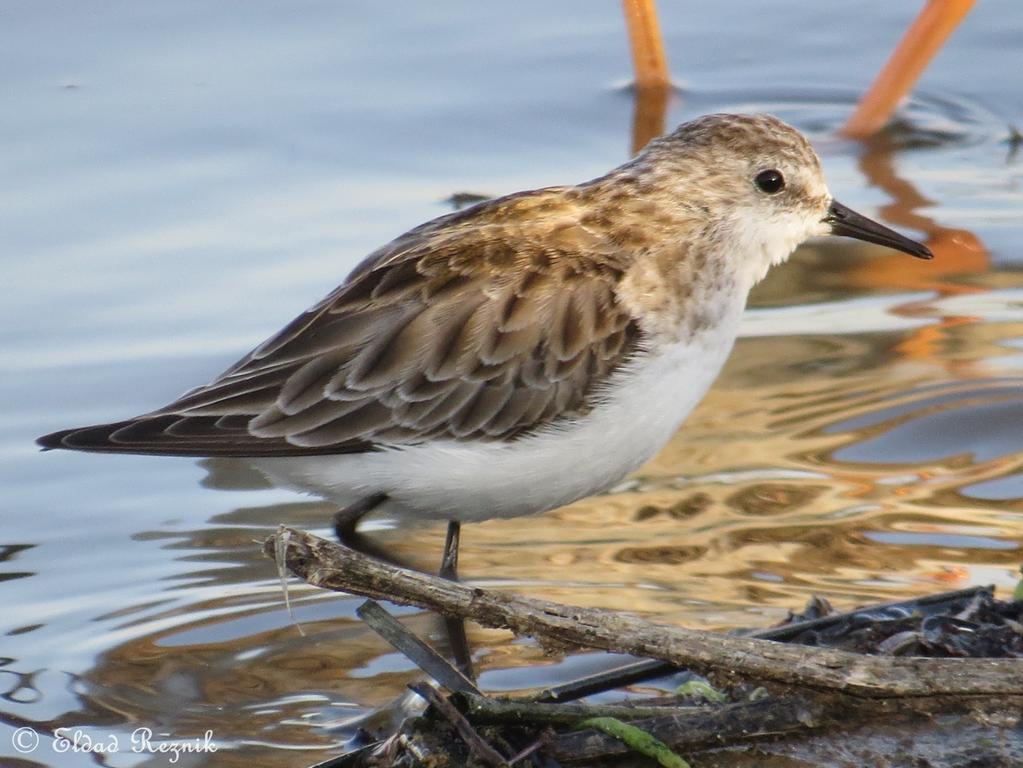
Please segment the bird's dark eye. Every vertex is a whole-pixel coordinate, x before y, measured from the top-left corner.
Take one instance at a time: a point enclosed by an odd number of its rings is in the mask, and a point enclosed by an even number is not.
[[[755,182],[759,189],[768,194],[774,194],[782,190],[785,186],[785,182],[784,178],[780,172],[774,169],[759,172],[755,178]]]

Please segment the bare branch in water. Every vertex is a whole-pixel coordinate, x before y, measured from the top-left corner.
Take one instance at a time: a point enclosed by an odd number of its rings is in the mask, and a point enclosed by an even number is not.
[[[622,613],[584,608],[486,590],[399,568],[299,530],[284,528],[291,535],[283,548],[286,566],[297,576],[316,586],[429,609],[446,615],[468,618],[487,627],[508,628],[517,635],[534,637],[543,642],[592,648],[659,659],[693,670],[869,698],[1018,695],[1023,689],[1023,659],[897,658],[864,655],[824,648],[812,648],[657,624]],[[264,551],[272,558],[279,546],[279,534],[266,541]]]

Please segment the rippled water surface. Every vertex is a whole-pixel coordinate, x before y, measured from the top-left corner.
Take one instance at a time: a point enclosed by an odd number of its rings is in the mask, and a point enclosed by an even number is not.
[[[0,557],[0,763],[15,765],[93,765],[92,755],[53,752],[47,733],[61,725],[123,740],[106,765],[167,765],[167,757],[131,753],[126,736],[141,725],[183,740],[211,730],[220,749],[184,765],[306,766],[337,752],[359,718],[402,693],[418,672],[355,619],[357,601],[296,586],[292,594],[302,636],[284,610],[275,570],[255,545],[281,521],[324,532],[332,509],[217,462],[36,452],[32,438],[54,429],[148,411],[213,375],[331,288],[372,248],[448,208],[452,193],[494,194],[593,177],[628,157],[633,108],[626,38],[617,3],[207,3],[0,3],[0,82],[6,107],[0,125],[0,468],[4,493]],[[712,392],[665,451],[612,493],[531,519],[485,522],[463,530],[462,572],[477,583],[590,606],[624,608],[695,627],[764,626],[819,593],[842,607],[975,584],[1012,588],[1023,560],[1023,190],[1012,125],[1022,124],[1023,13],[1012,0],[980,3],[923,79],[894,129],[863,146],[833,136],[916,8],[874,0],[837,12],[834,3],[725,1],[664,4],[662,22],[678,89],[668,122],[716,110],[768,110],[802,127],[819,146],[835,194],[847,204],[926,238],[938,257],[930,264],[846,240],[808,244],[758,288],[733,357]],[[598,653],[559,658],[497,631],[471,630],[484,689],[517,690],[568,679],[604,663]],[[374,534],[403,557],[432,568],[443,540],[442,526],[396,527],[383,520]],[[14,752],[9,734],[28,725],[44,735],[35,753]],[[411,629],[439,638],[435,618],[402,608]]]

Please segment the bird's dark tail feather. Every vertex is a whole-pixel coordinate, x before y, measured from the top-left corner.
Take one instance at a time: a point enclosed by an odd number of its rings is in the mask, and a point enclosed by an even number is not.
[[[63,430],[40,437],[36,441],[44,450],[63,449],[93,452],[202,457],[224,456],[243,457],[278,456],[296,456],[361,452],[374,449],[372,445],[359,441],[339,445],[308,448],[292,445],[282,438],[259,438],[248,433],[247,424],[251,416],[186,416],[178,414],[164,414],[140,417],[124,421]]]

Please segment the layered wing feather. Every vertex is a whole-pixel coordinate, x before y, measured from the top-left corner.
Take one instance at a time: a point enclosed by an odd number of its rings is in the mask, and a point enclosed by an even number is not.
[[[440,437],[458,440],[507,439],[590,408],[607,376],[627,359],[637,344],[637,327],[614,293],[628,260],[615,245],[584,227],[564,190],[549,190],[496,200],[431,222],[404,235],[371,256],[340,287],[213,381],[155,412],[121,423],[58,432],[39,440],[46,447],[161,454],[259,456],[368,451],[382,444],[410,444]]]

